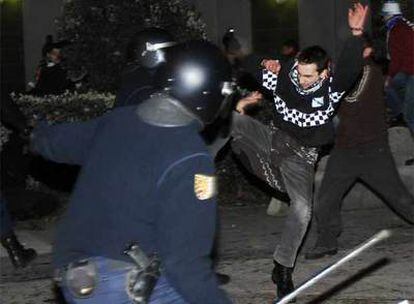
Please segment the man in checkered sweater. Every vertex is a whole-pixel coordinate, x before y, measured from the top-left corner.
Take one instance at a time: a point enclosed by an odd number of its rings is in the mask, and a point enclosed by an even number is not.
[[[277,60],[263,60],[263,84],[273,95],[276,117],[271,127],[266,126],[244,114],[246,106],[256,103],[258,93],[254,93],[242,100],[237,104],[233,122],[232,139],[232,149],[247,169],[274,188],[287,192],[292,201],[282,234],[273,256],[275,266],[272,272],[272,280],[277,286],[277,295],[279,299],[290,293],[294,288],[291,277],[297,254],[311,218],[311,209],[314,173],[314,167],[320,147],[333,141],[333,127],[331,121],[336,108],[344,94],[354,85],[362,68],[363,27],[368,8],[358,3],[349,11],[348,20],[352,35],[348,40],[332,74],[329,65],[329,59],[325,51],[319,46],[310,47],[303,50],[294,63],[282,67]]]

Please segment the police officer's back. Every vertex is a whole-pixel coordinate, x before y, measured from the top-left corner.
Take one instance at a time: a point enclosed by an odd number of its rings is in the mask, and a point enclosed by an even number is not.
[[[54,254],[54,266],[61,271],[62,285],[65,297],[72,301],[89,296],[97,303],[120,303],[119,293],[126,304],[134,295],[131,280],[134,264],[122,251],[132,242],[137,242],[147,257],[157,252],[162,264],[161,276],[154,290],[150,303],[157,298],[177,299],[178,303],[228,303],[229,301],[218,287],[209,257],[216,227],[216,209],[213,161],[198,133],[206,123],[212,121],[221,107],[223,98],[222,92],[223,82],[229,80],[230,75],[226,61],[218,49],[207,43],[190,43],[176,48],[171,61],[160,75],[159,83],[163,90],[137,107],[133,106],[119,108],[99,119],[83,123],[66,124],[36,129],[33,146],[35,150],[56,161],[76,163],[83,166],[66,214],[59,227]],[[80,288],[79,282],[91,282]],[[103,275],[107,280],[99,280]]]

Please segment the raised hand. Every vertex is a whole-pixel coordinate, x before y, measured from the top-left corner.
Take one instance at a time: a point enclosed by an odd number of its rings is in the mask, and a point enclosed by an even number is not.
[[[353,5],[353,8],[350,8],[348,12],[348,23],[351,30],[354,35],[361,35],[363,31],[366,20],[368,13],[368,5],[364,6],[360,3],[358,2]]]
[[[281,66],[279,62],[279,60],[264,59],[261,63],[262,64],[260,65],[269,71],[275,74],[278,74],[281,68]]]

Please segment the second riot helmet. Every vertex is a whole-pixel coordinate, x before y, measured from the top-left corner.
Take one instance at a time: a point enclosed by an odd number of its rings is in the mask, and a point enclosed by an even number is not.
[[[173,37],[170,33],[163,29],[159,28],[148,28],[139,32],[133,36],[128,45],[127,50],[127,62],[134,62],[146,68],[155,68],[165,61],[165,49],[172,46],[176,44]]]

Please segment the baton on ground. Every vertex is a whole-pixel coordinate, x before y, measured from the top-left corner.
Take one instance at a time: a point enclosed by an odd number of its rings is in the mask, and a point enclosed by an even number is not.
[[[383,240],[388,238],[392,234],[390,230],[382,230],[376,234],[368,240],[363,243],[357,247],[348,254],[327,268],[322,271],[317,275],[304,283],[292,292],[284,297],[279,301],[274,304],[286,304],[294,298],[299,294],[314,284],[334,270],[338,268],[351,259],[358,255],[363,251]]]

